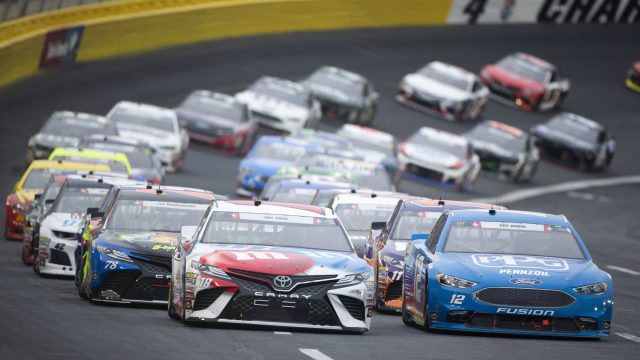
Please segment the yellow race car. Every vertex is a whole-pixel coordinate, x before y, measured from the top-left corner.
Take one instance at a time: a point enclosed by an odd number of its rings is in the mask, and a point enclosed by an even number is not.
[[[123,173],[131,176],[132,170],[130,163],[126,154],[118,152],[75,148],[55,148],[49,157],[49,160],[61,160],[78,162],[83,163],[101,164],[109,166],[112,172],[117,173]]]
[[[108,172],[112,170],[108,165],[100,164],[92,164],[67,161],[62,161],[36,160],[31,163],[6,199],[5,224],[4,234],[6,239],[13,239],[22,240],[24,232],[24,223],[26,214],[33,200],[36,193],[40,193],[52,174],[73,173],[80,171],[93,171]]]

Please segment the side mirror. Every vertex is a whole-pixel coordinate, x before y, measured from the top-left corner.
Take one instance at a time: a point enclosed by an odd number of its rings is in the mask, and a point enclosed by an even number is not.
[[[372,222],[371,225],[371,229],[374,230],[379,230],[377,231],[383,230],[386,226],[387,223],[385,222]]]
[[[104,216],[104,212],[100,212],[99,209],[100,208],[88,208],[86,214],[88,215],[89,219],[93,219],[100,218]]]
[[[421,240],[427,242],[429,238],[429,234],[423,234],[417,233],[419,234],[413,234],[411,238],[412,241]]]

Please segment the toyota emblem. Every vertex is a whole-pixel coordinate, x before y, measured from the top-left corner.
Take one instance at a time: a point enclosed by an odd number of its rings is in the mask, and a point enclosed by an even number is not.
[[[274,278],[273,283],[274,288],[278,289],[282,289],[284,290],[289,289],[292,285],[293,282],[291,277],[287,276],[282,276],[282,275]]]

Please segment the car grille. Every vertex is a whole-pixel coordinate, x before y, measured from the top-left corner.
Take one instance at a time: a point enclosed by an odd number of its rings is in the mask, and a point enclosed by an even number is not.
[[[575,298],[564,292],[555,290],[532,289],[510,288],[499,288],[485,288],[475,293],[476,300],[495,305],[508,306],[531,307],[562,307],[570,305],[575,301]]]
[[[49,262],[53,264],[61,265],[66,266],[71,266],[71,262],[69,257],[67,253],[64,251],[62,251],[54,249],[50,249],[50,255]]]
[[[425,179],[441,182],[443,178],[443,173],[441,172],[426,168],[413,164],[409,164],[405,170],[405,171]]]
[[[402,281],[393,281],[388,287],[385,299],[387,301],[399,299],[402,295]]]
[[[440,112],[441,110],[440,104],[438,99],[422,94],[415,94],[410,97],[410,101],[414,102],[414,103],[424,107],[432,109],[436,111]]]
[[[271,291],[271,285],[274,278],[279,275],[256,272],[235,269],[229,268],[228,273],[237,281],[245,283],[249,282],[252,284],[245,284],[248,289],[257,289],[255,291]],[[336,275],[291,275],[292,284],[299,284],[293,288],[293,291],[297,292],[302,288],[306,286],[310,283],[314,284],[317,282],[323,282],[324,280],[331,281],[330,286],[335,282]]]
[[[135,270],[133,271],[124,271],[110,272],[106,274],[104,278],[103,283],[99,290],[111,290],[115,292],[120,295],[124,294],[127,289],[134,280],[139,276],[140,272]]]
[[[516,315],[492,314],[476,313],[466,324],[467,327],[495,329],[533,331],[548,332],[579,332],[580,330],[573,318],[551,317]]]
[[[365,320],[364,304],[361,300],[353,298],[348,296],[338,295],[338,297],[344,306],[351,315],[353,317],[358,320],[363,321]]]
[[[211,304],[217,300],[217,298],[226,290],[223,288],[210,288],[198,292],[193,306],[193,311],[202,310],[208,308]]]
[[[491,92],[495,94],[508,99],[515,100],[517,96],[518,89],[513,87],[508,86],[496,81],[495,81],[489,85]]]
[[[166,256],[160,256],[141,253],[133,252],[130,256],[136,263],[137,265],[146,270],[152,272],[163,272],[171,273],[171,255],[169,254]]]

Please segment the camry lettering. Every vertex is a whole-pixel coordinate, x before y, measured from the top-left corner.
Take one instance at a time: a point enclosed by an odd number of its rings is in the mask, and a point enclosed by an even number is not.
[[[279,294],[268,292],[256,291],[258,292],[254,292],[254,296],[261,297],[285,298],[290,299],[299,299],[303,298],[305,299],[309,299],[312,295],[287,294]]]
[[[261,260],[289,260],[289,258],[284,254],[277,252],[250,251],[244,252],[239,252],[233,251],[232,254],[236,255],[236,260],[242,261]]]
[[[477,265],[487,267],[515,267],[536,268],[545,270],[562,271],[569,269],[568,263],[564,259],[545,257],[528,256],[522,255],[494,255],[476,254],[471,256],[473,261]]]
[[[555,310],[532,309],[510,308],[503,307],[496,309],[496,313],[501,314],[524,315],[547,316],[552,316],[555,314]]]

